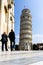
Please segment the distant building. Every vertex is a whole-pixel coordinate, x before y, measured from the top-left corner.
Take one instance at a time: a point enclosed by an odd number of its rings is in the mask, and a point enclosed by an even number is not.
[[[33,44],[33,50],[43,50],[43,43],[36,43],[38,44]]]
[[[43,43],[37,43],[37,47],[39,50],[43,50]]]
[[[19,44],[20,46],[20,50],[30,50],[32,47],[32,18],[30,10],[26,8],[27,9],[23,9],[22,12],[21,16],[20,17],[20,40]]]

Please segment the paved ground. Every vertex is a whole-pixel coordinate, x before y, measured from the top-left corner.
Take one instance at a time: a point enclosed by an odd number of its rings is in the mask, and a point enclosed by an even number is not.
[[[6,51],[2,52],[0,50],[0,65],[43,65],[43,51],[11,51],[13,52],[9,51],[5,52]]]

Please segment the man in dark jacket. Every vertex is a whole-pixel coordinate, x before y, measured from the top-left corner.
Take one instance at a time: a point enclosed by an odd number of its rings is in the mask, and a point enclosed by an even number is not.
[[[2,46],[2,51],[4,51],[4,44],[5,46],[5,50],[8,51],[7,47],[7,43],[8,39],[7,38],[7,34],[4,32],[2,35],[2,40],[1,38]]]
[[[12,52],[15,45],[15,34],[12,28],[10,33],[9,33],[10,45],[11,50]]]

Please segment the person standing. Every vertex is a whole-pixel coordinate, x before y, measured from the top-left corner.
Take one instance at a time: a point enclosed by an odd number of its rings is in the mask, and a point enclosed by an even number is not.
[[[8,41],[6,32],[5,31],[2,35],[2,40],[1,38],[2,46],[2,51],[4,51],[4,44],[5,46],[5,50],[8,51],[7,46],[7,41]]]
[[[12,28],[11,31],[9,34],[10,44],[10,48],[12,52],[15,45],[15,34]]]

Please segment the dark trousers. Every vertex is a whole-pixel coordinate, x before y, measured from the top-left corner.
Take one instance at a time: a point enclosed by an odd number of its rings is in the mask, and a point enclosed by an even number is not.
[[[4,51],[4,44],[5,46],[5,50],[8,51],[7,46],[7,42],[3,43],[2,41],[2,51]]]
[[[15,41],[10,41],[10,46],[11,52],[13,50],[15,43]]]

